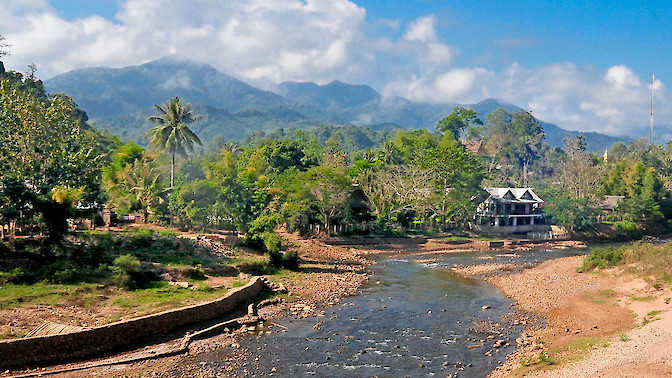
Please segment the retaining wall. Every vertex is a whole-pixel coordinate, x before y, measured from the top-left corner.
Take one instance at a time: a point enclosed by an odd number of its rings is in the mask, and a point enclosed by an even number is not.
[[[223,297],[214,301],[113,323],[76,332],[60,335],[33,337],[19,339],[0,341],[0,369],[29,365],[72,358],[80,358],[134,344],[138,344],[149,337],[167,333],[186,325],[220,317],[238,306],[249,301],[259,294],[267,285],[258,276],[245,286],[231,290]]]

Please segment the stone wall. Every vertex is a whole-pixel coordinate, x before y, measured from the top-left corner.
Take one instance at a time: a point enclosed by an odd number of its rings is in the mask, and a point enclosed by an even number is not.
[[[38,364],[50,361],[56,361],[72,358],[80,358],[134,344],[138,344],[150,337],[156,335],[164,334],[186,325],[220,317],[240,305],[244,305],[258,295],[266,286],[265,281],[256,276],[245,286],[231,290],[223,297],[214,301],[113,323],[106,325],[67,334],[26,338],[0,341],[0,370],[12,367]]]

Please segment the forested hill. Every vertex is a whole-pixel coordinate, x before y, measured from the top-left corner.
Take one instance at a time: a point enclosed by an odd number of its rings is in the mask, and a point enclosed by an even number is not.
[[[47,92],[65,92],[72,96],[80,107],[85,110],[96,127],[119,134],[122,138],[143,143],[143,137],[150,126],[145,118],[154,112],[153,106],[175,96],[193,104],[198,114],[204,115],[203,119],[194,125],[194,129],[205,142],[219,136],[228,139],[238,140],[260,131],[271,133],[280,128],[308,129],[323,124],[348,124],[368,126],[374,130],[389,129],[389,126],[414,129],[425,128],[432,130],[440,119],[451,112],[455,104],[416,103],[399,97],[385,98],[372,88],[365,85],[352,85],[337,81],[322,85],[311,83],[287,82],[278,86],[277,93],[256,88],[221,72],[206,64],[174,58],[163,58],[146,64],[118,69],[108,68],[90,68],[74,70],[45,81]],[[584,133],[589,151],[603,151],[617,141],[628,141],[628,138],[618,138],[596,133]],[[470,105],[484,121],[487,114],[501,107],[511,111],[521,107],[489,99]],[[560,146],[567,135],[578,135],[550,123],[541,122],[546,132],[546,142],[553,147]]]

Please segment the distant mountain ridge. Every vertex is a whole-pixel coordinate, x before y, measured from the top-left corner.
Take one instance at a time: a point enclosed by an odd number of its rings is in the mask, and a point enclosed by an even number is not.
[[[399,97],[385,98],[368,85],[353,85],[335,81],[322,85],[309,82],[285,82],[278,86],[277,93],[256,88],[217,70],[210,65],[172,57],[168,57],[140,65],[117,69],[109,68],[88,68],[71,71],[45,81],[45,87],[49,93],[64,92],[72,96],[81,108],[85,110],[97,128],[109,130],[124,138],[142,143],[144,135],[152,127],[145,119],[155,113],[153,106],[175,96],[193,104],[197,114],[205,117],[192,126],[205,143],[218,136],[239,140],[257,131],[271,132],[281,128],[307,129],[323,124],[351,124],[368,126],[375,130],[397,126],[403,128],[432,128],[440,119],[451,112],[455,104],[416,103]],[[595,133],[584,133],[590,151],[600,151],[616,142],[628,140]],[[519,110],[515,105],[501,103],[493,98],[471,105],[484,121],[487,114],[500,107],[510,110]],[[555,125],[542,122],[546,132],[546,141],[552,146],[560,146],[565,135],[575,135],[579,133],[565,130]]]

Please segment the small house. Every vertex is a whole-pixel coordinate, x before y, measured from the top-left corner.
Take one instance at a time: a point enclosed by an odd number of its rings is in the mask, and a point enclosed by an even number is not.
[[[475,217],[474,230],[481,233],[498,235],[509,234],[518,234],[543,233],[552,231],[543,212],[544,201],[530,188],[491,188],[484,188],[488,195],[485,201],[478,205]]]

